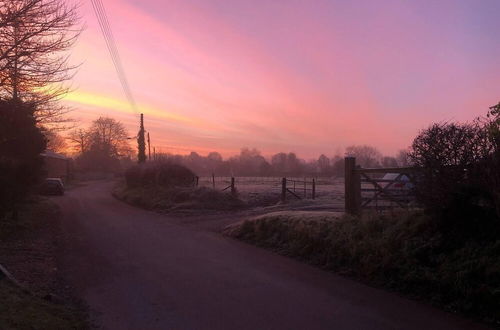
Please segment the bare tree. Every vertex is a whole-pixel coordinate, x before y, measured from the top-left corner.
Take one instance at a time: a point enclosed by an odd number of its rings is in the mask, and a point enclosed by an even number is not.
[[[321,154],[317,161],[317,164],[319,168],[321,173],[325,173],[329,170],[330,164],[330,160],[328,157],[323,154]]]
[[[88,132],[90,139],[90,147],[92,147],[107,151],[112,156],[117,157],[128,156],[132,151],[129,144],[127,131],[126,130],[122,123],[112,118],[106,117],[101,117],[93,122]]]
[[[119,122],[112,118],[106,117],[101,117],[91,123],[93,124],[86,130],[81,129],[74,131],[70,134],[71,138],[83,152],[76,158],[77,167],[81,170],[114,171],[120,169],[120,159],[129,158],[132,154],[132,149],[130,148],[128,135],[122,123]]]
[[[381,166],[384,167],[389,168],[396,167],[398,166],[398,162],[396,158],[391,156],[383,156],[381,160]]]
[[[398,151],[396,158],[398,166],[404,167],[410,165],[408,154],[408,150],[404,149],[402,149]]]
[[[374,147],[366,145],[361,145],[359,146],[350,146],[346,148],[346,155],[356,157],[356,162],[363,167],[376,167],[380,166],[380,161],[383,155]]]
[[[65,138],[63,137],[55,131],[53,130],[44,130],[43,133],[45,137],[47,145],[46,148],[55,152],[60,153],[66,151],[67,147],[67,144]]]
[[[30,0],[24,1],[21,7],[15,8],[18,10],[13,10],[14,8],[13,6],[9,6],[13,2],[10,0],[0,0],[0,28],[5,27],[12,23],[18,19],[38,3],[41,0]],[[0,56],[0,59],[3,59],[3,56]]]
[[[211,162],[219,163],[223,161],[223,159],[220,153],[218,152],[211,152],[207,155],[207,159]]]
[[[90,135],[88,131],[80,128],[81,129],[76,129],[70,132],[68,136],[68,139],[73,143],[74,147],[75,150],[81,154],[87,151],[90,143]]]
[[[45,124],[54,124],[64,122],[67,109],[58,103],[62,96],[68,92],[68,87],[63,84],[73,77],[76,67],[69,64],[67,51],[72,47],[81,30],[76,27],[79,21],[75,6],[68,6],[64,0],[0,0],[0,99],[19,99],[34,106],[36,110],[35,117],[38,123]]]

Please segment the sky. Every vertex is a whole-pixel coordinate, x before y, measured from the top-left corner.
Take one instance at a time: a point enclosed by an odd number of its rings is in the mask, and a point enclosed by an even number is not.
[[[500,1],[496,0],[372,0],[273,0],[103,0],[131,89],[157,151],[181,153],[196,151],[202,155],[217,150],[224,156],[236,155],[242,147],[256,147],[266,156],[280,151],[293,152],[304,158],[316,158],[322,153],[329,155],[342,154],[345,147],[356,144],[370,144],[389,156],[409,146],[417,133],[433,122],[465,121],[486,113],[488,107],[500,102],[500,19]],[[122,90],[90,2],[85,0],[79,8],[85,29],[72,52],[71,61],[82,65],[71,84],[73,91],[62,100],[73,109],[71,115],[83,128],[100,116],[111,116],[124,123],[132,136],[138,131],[139,115],[132,110]]]

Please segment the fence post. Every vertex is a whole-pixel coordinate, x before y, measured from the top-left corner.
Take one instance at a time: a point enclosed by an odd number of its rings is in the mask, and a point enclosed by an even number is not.
[[[235,183],[235,178],[233,177],[231,177],[231,194],[234,196],[236,194]]]
[[[306,178],[304,178],[304,198],[307,198],[307,194],[306,183]]]
[[[282,178],[282,191],[281,198],[282,202],[285,202],[286,200],[286,178]]]
[[[213,172],[212,174],[212,179],[213,189],[215,189],[215,176]]]
[[[312,197],[313,201],[315,199],[316,191],[316,187],[315,178],[313,178],[312,181]]]
[[[199,176],[196,176],[195,184],[197,184],[194,186],[198,187],[199,185]]]
[[[356,170],[356,166],[355,157],[345,157],[345,210],[347,213],[356,215],[360,213],[361,203],[361,184],[360,173]]]

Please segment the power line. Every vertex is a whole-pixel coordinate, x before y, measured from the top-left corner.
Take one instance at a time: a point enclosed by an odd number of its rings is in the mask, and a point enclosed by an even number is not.
[[[100,26],[112,59],[120,81],[124,90],[126,96],[129,101],[134,108],[135,102],[130,91],[129,85],[124,72],[122,63],[116,45],[113,34],[108,21],[104,6],[100,0],[92,0]]]
[[[139,112],[134,98],[130,88],[128,82],[118,50],[116,44],[107,16],[105,8],[101,0],[91,0],[93,7],[95,13],[103,36],[108,50],[109,52],[119,80],[125,95],[132,108],[135,113]]]
[[[131,92],[122,63],[116,44],[106,13],[104,6],[101,0],[92,0],[93,6],[101,28],[108,50],[109,51],[114,65],[119,79],[125,94],[133,110],[137,112],[136,104]]]
[[[135,109],[136,104],[130,89],[128,82],[118,50],[116,44],[106,13],[102,0],[97,0],[97,4],[98,4],[100,8],[101,16],[103,19],[105,30],[107,30],[108,38],[110,42],[112,52],[113,50],[115,60],[121,76],[121,80],[123,83],[127,97]]]

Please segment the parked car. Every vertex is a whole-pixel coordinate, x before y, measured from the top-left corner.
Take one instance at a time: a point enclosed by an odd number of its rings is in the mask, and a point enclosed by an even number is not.
[[[391,188],[408,189],[413,189],[413,184],[410,180],[410,179],[407,175],[403,174],[397,181],[391,185]],[[399,173],[388,173],[381,179],[386,180],[396,180],[396,178],[401,174]]]
[[[400,173],[386,173],[382,179],[388,181],[383,181],[383,186],[387,187],[387,191],[392,197],[394,199],[407,203],[414,201],[414,195],[413,188],[414,190],[414,185],[410,180],[408,176],[404,174],[400,176]],[[394,182],[391,185],[391,181],[396,181]]]
[[[64,193],[64,186],[63,181],[59,178],[46,178],[40,187],[40,193],[44,195],[63,195]]]
[[[410,180],[408,176],[403,174],[399,178],[399,179],[390,186],[389,189],[395,189],[406,190],[408,191],[413,189],[414,185]],[[401,173],[388,173],[384,175],[383,180],[396,180],[400,174]],[[386,182],[386,186],[390,184],[390,182]]]

